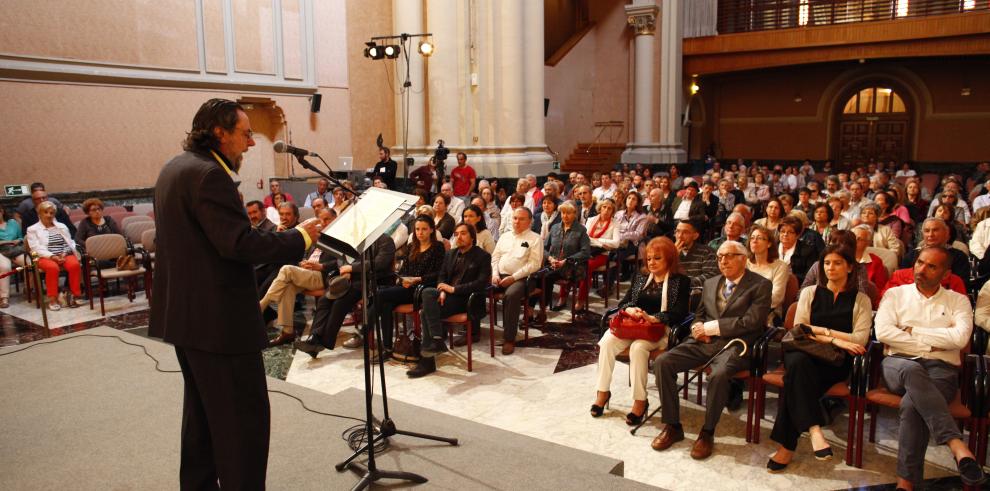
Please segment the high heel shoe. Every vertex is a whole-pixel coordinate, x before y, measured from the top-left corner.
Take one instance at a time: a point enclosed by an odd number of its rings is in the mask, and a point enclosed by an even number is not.
[[[767,463],[767,468],[768,472],[773,473],[777,473],[781,472],[787,468],[788,464],[781,463],[774,460],[770,458]]]
[[[819,450],[814,450],[814,456],[817,460],[822,461],[830,461],[833,457],[833,453],[830,446]]]
[[[605,409],[609,408],[609,403],[611,396],[611,392],[609,391],[603,406],[593,404],[590,409],[591,416],[596,418],[602,416]]]
[[[626,424],[630,426],[635,426],[640,424],[648,413],[649,409],[649,401],[646,401],[642,414],[637,415],[633,412],[629,412],[626,416]]]

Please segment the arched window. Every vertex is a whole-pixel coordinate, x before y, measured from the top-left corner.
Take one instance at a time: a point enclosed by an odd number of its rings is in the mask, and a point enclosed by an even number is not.
[[[858,92],[850,97],[844,105],[843,114],[905,113],[906,109],[902,98],[892,89],[888,87],[871,87],[862,89]]]

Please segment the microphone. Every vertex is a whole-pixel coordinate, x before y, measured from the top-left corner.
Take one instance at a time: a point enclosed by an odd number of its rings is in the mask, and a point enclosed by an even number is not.
[[[317,153],[313,152],[286,144],[284,141],[280,140],[274,143],[273,147],[275,152],[280,153],[290,153],[298,157],[304,157],[309,156],[320,157]]]

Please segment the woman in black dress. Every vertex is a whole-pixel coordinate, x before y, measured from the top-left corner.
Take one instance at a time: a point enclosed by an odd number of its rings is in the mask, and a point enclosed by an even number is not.
[[[377,297],[377,309],[382,328],[382,341],[386,352],[384,358],[390,355],[393,344],[393,309],[399,305],[413,303],[413,295],[416,287],[421,284],[428,287],[435,286],[444,259],[445,249],[443,245],[436,237],[436,229],[432,217],[420,215],[415,219],[413,236],[409,247],[409,251],[399,271],[398,285],[379,290]]]
[[[855,252],[848,247],[834,244],[827,247],[819,264],[820,278],[827,278],[827,284],[808,287],[802,290],[797,305],[794,326],[803,324],[811,327],[814,341],[834,346],[847,353],[842,365],[837,367],[799,351],[784,352],[784,364],[786,371],[777,415],[770,438],[781,446],[766,464],[770,472],[781,472],[792,460],[800,435],[805,431],[809,432],[815,459],[830,460],[833,454],[821,428],[824,423],[818,402],[831,386],[848,378],[852,365],[852,356],[864,354],[872,321],[871,303],[868,296],[857,289]]]

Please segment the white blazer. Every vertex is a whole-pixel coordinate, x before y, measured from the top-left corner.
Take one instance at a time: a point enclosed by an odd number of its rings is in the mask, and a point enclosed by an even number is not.
[[[40,221],[28,227],[26,237],[30,250],[38,253],[39,257],[47,258],[54,255],[48,250],[49,238],[49,231]],[[76,244],[69,232],[67,226],[55,220],[55,226],[75,255],[79,255],[76,249]]]

